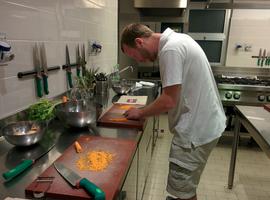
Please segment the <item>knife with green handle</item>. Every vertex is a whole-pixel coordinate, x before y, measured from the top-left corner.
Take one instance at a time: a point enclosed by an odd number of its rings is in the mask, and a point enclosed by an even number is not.
[[[9,181],[15,177],[20,174],[31,166],[39,159],[50,151],[55,145],[56,144],[52,144],[50,147],[44,150],[44,148],[40,147],[42,148],[38,149],[39,151],[40,155],[34,159],[26,159],[24,160],[18,165],[12,169],[8,171],[3,173],[2,175],[4,179]],[[40,152],[41,150],[42,152],[41,154]]]
[[[38,97],[42,97],[43,96],[42,85],[42,75],[41,70],[40,55],[38,49],[37,43],[36,43],[33,50],[34,60],[34,65],[36,69],[36,79],[37,95]]]
[[[76,66],[77,77],[80,77],[80,73],[81,63],[81,59],[80,55],[79,44],[76,49],[76,60],[77,68]]]
[[[266,58],[266,49],[264,49],[261,63],[261,67],[265,66],[264,65],[264,61]]]
[[[270,52],[268,50],[266,60],[265,61],[265,65],[268,66],[269,66],[270,62]]]
[[[70,62],[70,60],[68,47],[66,44],[66,63],[67,67],[66,70],[67,74],[68,84],[70,88],[73,88],[72,75],[71,67]]]
[[[89,179],[83,178],[82,178],[76,173],[61,163],[54,163],[54,166],[58,173],[67,181],[74,187],[81,187],[83,188],[93,196],[95,200],[105,200],[105,193],[97,186],[93,183],[88,180]]]
[[[45,94],[47,95],[49,94],[48,83],[48,69],[47,64],[46,53],[45,44],[43,43],[42,42],[40,50],[41,60],[41,64],[43,68],[43,72],[44,71],[42,75],[43,79],[43,85]]]

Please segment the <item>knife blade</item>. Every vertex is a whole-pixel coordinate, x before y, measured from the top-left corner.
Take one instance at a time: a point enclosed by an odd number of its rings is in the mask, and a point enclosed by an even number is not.
[[[260,48],[257,62],[257,66],[260,66],[260,62],[262,54],[262,49]]]
[[[95,200],[105,200],[105,193],[97,186],[93,183],[88,180],[89,179],[83,178],[82,178],[76,173],[72,170],[68,168],[64,165],[61,163],[54,163],[54,166],[58,173],[67,181],[74,187],[82,187],[92,195],[93,195]]]
[[[35,154],[37,154],[39,155],[32,159],[26,159],[24,160],[19,164],[10,170],[2,174],[3,178],[8,181],[12,179],[23,172],[24,171],[31,166],[39,159],[48,153],[55,145],[55,143],[51,144],[49,145],[51,146],[44,148],[46,147],[41,146],[41,145],[39,146],[35,149],[30,149],[30,150],[26,152],[22,152],[22,150],[21,149],[17,150],[20,151],[21,154],[25,154],[29,155],[29,153],[34,151]],[[15,159],[15,157],[14,155],[12,159]],[[19,154],[18,152],[17,154]]]
[[[67,67],[66,70],[68,82],[69,87],[72,88],[73,88],[72,78],[72,74],[70,62],[69,50],[67,44],[66,47],[66,63]]]
[[[77,77],[80,77],[80,73],[81,61],[80,53],[79,44],[76,49],[76,60],[77,66],[76,67]]]
[[[34,61],[34,65],[36,69],[36,79],[37,93],[38,97],[42,97],[43,96],[42,85],[42,75],[41,70],[40,55],[38,50],[38,46],[36,42],[35,45],[33,49]]]
[[[42,43],[40,48],[41,62],[42,67],[44,72],[43,71],[42,78],[43,76],[43,81],[44,91],[47,96],[49,94],[48,85],[48,68],[47,63],[46,52],[45,45],[46,44]]]
[[[261,63],[261,68],[264,64],[264,61],[266,57],[266,49],[264,49]]]
[[[86,74],[86,68],[85,53],[85,48],[84,44],[83,44],[81,52],[82,52],[82,60],[81,58],[82,64],[81,63],[82,68],[82,75],[85,76]]]

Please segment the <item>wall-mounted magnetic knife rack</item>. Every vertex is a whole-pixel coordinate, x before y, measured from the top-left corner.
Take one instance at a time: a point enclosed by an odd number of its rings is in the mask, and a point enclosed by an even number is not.
[[[21,79],[22,78],[26,77],[27,76],[35,76],[37,75],[37,71],[33,70],[30,71],[18,72],[17,77]],[[48,71],[53,71],[60,70],[60,66],[55,66],[54,67],[50,67],[49,66]],[[43,73],[44,73],[44,70],[40,71]]]
[[[79,63],[74,63],[69,65],[71,66],[69,67],[78,67],[76,66],[83,64],[81,63],[77,64]],[[63,70],[67,68],[69,66],[65,64],[66,65],[62,65],[62,68]],[[84,64],[87,64],[87,62],[84,62]]]
[[[262,66],[260,67],[266,66],[270,66],[270,51],[265,50],[267,49],[262,50],[262,48],[260,48],[259,53],[259,55],[257,56],[252,56],[250,57],[258,59],[257,62],[257,66]]]

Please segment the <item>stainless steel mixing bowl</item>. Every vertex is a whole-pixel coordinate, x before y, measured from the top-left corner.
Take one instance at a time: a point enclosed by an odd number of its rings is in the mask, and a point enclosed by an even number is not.
[[[55,111],[56,115],[65,125],[75,127],[84,127],[89,125],[90,124],[95,122],[96,118],[96,110],[94,106],[94,105],[88,103],[82,100],[78,101],[69,101],[65,103],[58,104],[55,108]]]
[[[3,127],[1,131],[6,140],[10,143],[17,146],[29,146],[34,144],[40,141],[47,127],[47,126],[46,122],[30,121],[17,121],[19,122],[14,122],[7,125]]]
[[[120,95],[126,94],[132,89],[133,83],[129,82],[128,81],[123,79],[124,80],[118,81],[113,81],[111,82],[112,88],[114,91],[115,92]]]

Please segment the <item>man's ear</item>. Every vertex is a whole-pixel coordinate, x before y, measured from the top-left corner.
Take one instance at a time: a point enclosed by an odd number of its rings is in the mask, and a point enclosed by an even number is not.
[[[135,43],[137,47],[142,47],[143,43],[143,39],[141,38],[135,38]]]

